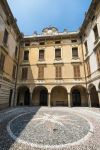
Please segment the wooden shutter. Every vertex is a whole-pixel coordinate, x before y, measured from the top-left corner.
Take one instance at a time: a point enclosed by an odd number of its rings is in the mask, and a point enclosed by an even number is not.
[[[57,66],[55,67],[56,71],[56,78],[62,78],[62,70],[61,66]]]
[[[28,68],[22,68],[22,79],[25,80],[27,79],[28,72]]]
[[[39,60],[44,60],[44,50],[39,50]]]
[[[2,52],[1,54],[0,61],[0,71],[3,71],[4,68],[5,56]]]
[[[29,60],[29,51],[24,51],[24,60]]]
[[[38,69],[38,79],[42,80],[43,78],[44,80],[44,66],[39,66]]]
[[[8,38],[8,31],[5,29],[3,40],[4,44],[7,44]]]
[[[72,57],[78,57],[78,49],[79,48],[76,47],[72,48]]]
[[[76,78],[80,78],[80,67],[81,66],[77,65],[72,66],[74,67],[74,77]]]
[[[55,49],[55,59],[61,59],[61,49]]]

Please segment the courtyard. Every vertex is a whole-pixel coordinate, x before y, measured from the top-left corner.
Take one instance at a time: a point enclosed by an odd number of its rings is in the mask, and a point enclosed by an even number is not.
[[[67,108],[69,107],[15,107],[17,108],[7,109],[0,112],[0,150],[52,150],[84,150],[100,150],[100,110],[99,108],[77,107]]]

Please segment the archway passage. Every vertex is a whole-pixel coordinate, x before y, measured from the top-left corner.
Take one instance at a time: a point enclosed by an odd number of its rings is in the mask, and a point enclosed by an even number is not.
[[[88,99],[87,92],[86,88],[80,85],[75,85],[77,86],[72,87],[71,92],[71,102],[72,106],[78,107],[81,106],[87,107],[88,105]]]
[[[80,91],[75,89],[75,90],[72,91],[72,96],[73,106],[81,106],[81,96]]]
[[[41,90],[40,93],[40,106],[47,106],[47,93],[48,95],[47,90]]]
[[[90,88],[90,92],[91,104],[92,107],[99,107],[99,101],[98,92],[96,91],[96,87],[94,85]]]
[[[68,106],[68,96],[67,91],[64,87],[60,86],[56,86],[58,87],[54,87],[51,92],[51,106]]]
[[[37,106],[35,105],[42,106],[47,106],[48,104],[48,92],[47,88],[46,88],[42,86],[39,86],[35,88],[33,92],[33,105],[34,105]]]
[[[18,105],[22,105],[20,106],[25,105],[27,105],[25,106],[30,105],[30,93],[28,87],[24,86],[23,87],[19,87],[18,91],[17,104]]]

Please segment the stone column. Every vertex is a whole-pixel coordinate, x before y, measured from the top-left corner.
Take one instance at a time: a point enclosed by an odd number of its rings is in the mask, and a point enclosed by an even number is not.
[[[98,91],[98,95],[99,101],[99,108],[100,106],[100,91]]]
[[[71,95],[72,94],[68,93],[68,107],[71,107]]]
[[[88,93],[88,106],[91,107],[91,100],[90,93]]]
[[[51,93],[48,93],[48,107],[51,107]]]

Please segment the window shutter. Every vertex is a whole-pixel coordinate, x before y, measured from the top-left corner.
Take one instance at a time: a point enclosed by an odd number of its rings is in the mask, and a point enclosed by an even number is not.
[[[44,50],[39,50],[39,60],[44,60]]]
[[[22,79],[25,80],[27,79],[28,72],[28,68],[22,68]]]
[[[62,70],[61,66],[57,66],[55,67],[56,71],[56,78],[62,78]]]
[[[4,68],[5,56],[2,52],[1,54],[0,63],[0,71],[3,71]]]
[[[38,71],[38,79],[42,80],[43,78],[44,80],[44,66],[39,66]]]
[[[61,59],[61,49],[55,49],[55,59]]]
[[[81,66],[77,65],[72,66],[74,67],[74,77],[76,78],[80,78],[80,67]]]

